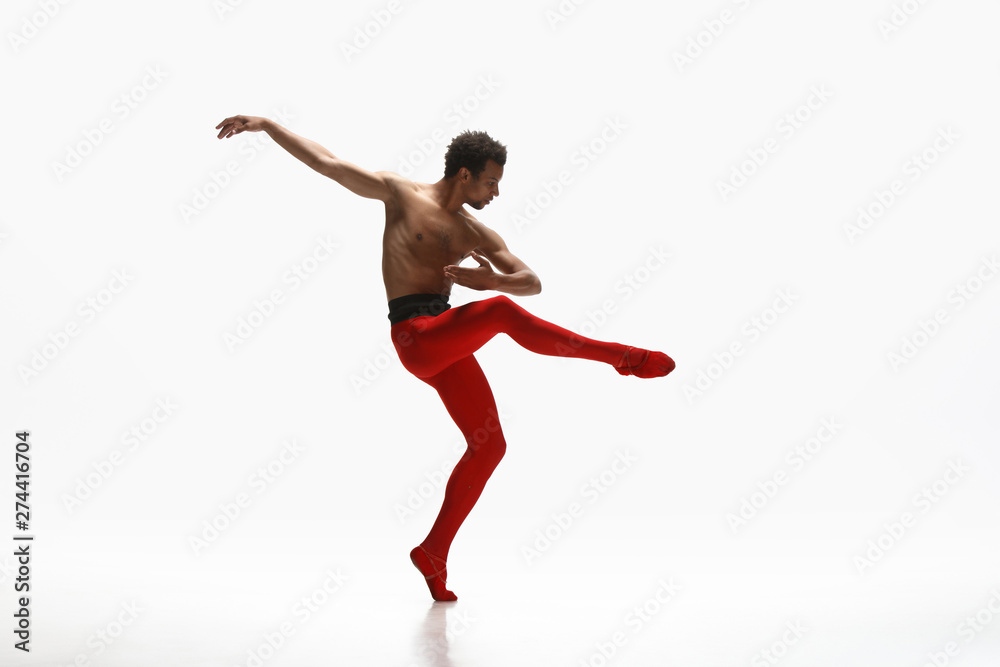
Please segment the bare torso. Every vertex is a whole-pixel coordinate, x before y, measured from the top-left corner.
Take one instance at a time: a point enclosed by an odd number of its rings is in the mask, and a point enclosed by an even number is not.
[[[432,293],[449,295],[453,282],[443,274],[445,265],[458,265],[482,240],[481,223],[462,211],[452,213],[445,210],[430,195],[430,184],[414,182],[397,176],[388,181],[394,196],[385,202],[386,214],[382,254],[382,273],[388,300],[413,293]]]

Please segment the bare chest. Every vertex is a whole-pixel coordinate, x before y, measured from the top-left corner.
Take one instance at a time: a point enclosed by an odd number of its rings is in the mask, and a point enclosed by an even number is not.
[[[416,256],[430,260],[448,263],[456,262],[468,254],[477,245],[474,233],[465,220],[458,216],[433,216],[413,215],[403,227],[406,244]]]
[[[429,250],[434,250],[444,253],[452,253],[455,231],[445,226],[423,225],[416,228],[413,232],[413,242],[417,247],[418,252],[425,248]]]

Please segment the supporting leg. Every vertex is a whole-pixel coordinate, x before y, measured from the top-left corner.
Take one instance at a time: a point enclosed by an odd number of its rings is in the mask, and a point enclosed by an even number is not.
[[[423,380],[436,389],[450,415],[467,440],[467,450],[456,465],[446,485],[444,501],[435,522],[424,541],[411,552],[411,559],[422,573],[435,600],[456,600],[456,596],[446,588],[446,563],[452,542],[458,530],[479,498],[487,481],[505,453],[506,445],[500,426],[494,395],[481,368],[473,356],[469,355],[453,364],[443,371]]]

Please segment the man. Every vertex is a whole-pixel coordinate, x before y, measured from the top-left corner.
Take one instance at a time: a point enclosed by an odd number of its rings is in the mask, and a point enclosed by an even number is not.
[[[414,182],[390,171],[371,172],[337,157],[319,144],[296,135],[268,118],[235,115],[218,124],[220,140],[242,132],[263,131],[297,159],[360,196],[384,201],[386,215],[383,239],[382,270],[388,303],[391,338],[403,367],[436,390],[469,446],[449,477],[440,513],[425,540],[410,552],[411,561],[423,575],[433,598],[438,601],[458,599],[446,586],[446,563],[452,540],[506,450],[492,391],[473,353],[498,333],[505,333],[521,346],[538,354],[589,359],[610,364],[621,374],[648,378],[665,376],[675,368],[673,360],[663,353],[583,337],[532,315],[503,294],[453,308],[447,302],[453,283],[476,290],[494,290],[520,296],[540,293],[540,279],[526,264],[510,252],[499,235],[476,219],[464,206],[480,210],[498,196],[506,158],[506,148],[483,132],[464,132],[453,140],[446,153],[444,177],[432,184]],[[479,266],[462,268],[458,263],[470,256]]]

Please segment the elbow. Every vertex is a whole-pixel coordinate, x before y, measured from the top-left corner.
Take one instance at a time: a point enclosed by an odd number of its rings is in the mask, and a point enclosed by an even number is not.
[[[534,278],[533,290],[532,295],[538,295],[542,290],[542,286],[540,280],[536,274]]]
[[[336,180],[340,177],[340,172],[338,159],[324,156],[314,156],[306,162],[307,166],[324,176]]]

